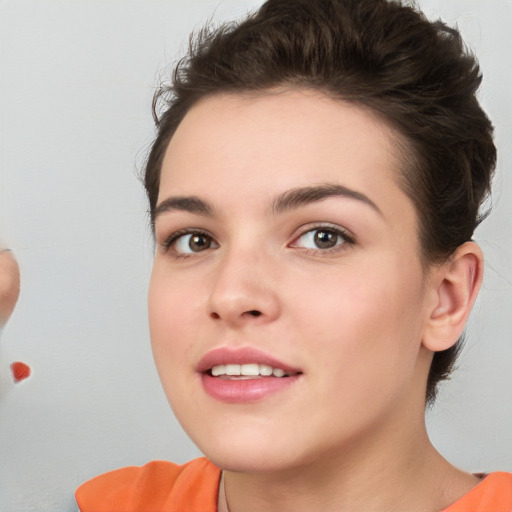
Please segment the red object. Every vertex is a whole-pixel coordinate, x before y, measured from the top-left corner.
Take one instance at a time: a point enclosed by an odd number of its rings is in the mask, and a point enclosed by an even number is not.
[[[13,377],[14,383],[18,383],[27,378],[31,376],[31,367],[26,364],[22,362],[15,362],[11,364],[11,369]]]

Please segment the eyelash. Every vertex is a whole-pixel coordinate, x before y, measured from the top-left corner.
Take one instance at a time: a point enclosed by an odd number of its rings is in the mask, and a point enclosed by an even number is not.
[[[338,226],[323,223],[325,224],[307,225],[297,237],[295,237],[291,245],[292,247],[296,247],[302,250],[308,254],[319,254],[317,253],[327,254],[345,250],[350,246],[354,245],[356,242],[355,236],[347,230]],[[322,232],[331,233],[342,239],[340,243],[336,243],[334,247],[324,249],[320,248],[302,248],[296,244],[300,239],[309,233]]]
[[[181,238],[188,235],[195,235],[202,236],[209,239],[214,243],[217,244],[214,238],[207,232],[203,230],[197,229],[183,229],[177,231],[173,233],[161,244],[164,252],[167,252],[175,246],[177,241]],[[175,258],[180,259],[185,259],[193,255],[195,253],[181,253],[174,251]]]
[[[295,247],[309,254],[328,253],[336,252],[347,249],[346,245],[354,245],[356,242],[355,237],[349,232],[341,227],[328,224],[307,225],[300,234],[293,239],[292,243],[287,246],[291,247]],[[333,234],[341,238],[343,241],[330,248],[318,248],[314,249],[310,248],[301,248],[296,242],[306,235],[315,231],[320,232],[322,231]],[[161,245],[164,251],[167,252],[174,247],[179,239],[188,235],[195,235],[202,236],[209,239],[218,246],[218,242],[206,231],[198,229],[182,229],[171,234]],[[181,253],[174,250],[174,257],[177,259],[185,259],[193,256],[194,252],[188,253]]]

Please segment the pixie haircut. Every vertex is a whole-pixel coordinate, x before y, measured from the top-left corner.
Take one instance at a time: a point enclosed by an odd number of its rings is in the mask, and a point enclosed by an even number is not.
[[[431,22],[416,8],[399,1],[382,0],[268,0],[260,9],[240,22],[204,29],[191,39],[188,55],[176,65],[171,85],[160,87],[155,96],[153,106],[157,135],[146,162],[144,181],[149,200],[152,225],[158,195],[162,160],[168,144],[179,124],[192,106],[205,97],[225,93],[263,92],[278,88],[302,88],[320,91],[332,98],[359,105],[376,113],[401,135],[399,185],[412,201],[417,211],[421,259],[425,266],[445,262],[460,245],[470,240],[476,227],[483,218],[480,208],[489,192],[496,159],[492,125],[474,96],[482,80],[477,61],[465,48],[459,32],[439,21]],[[426,401],[431,404],[435,398],[438,383],[449,377],[462,344],[462,338],[450,349],[435,353],[428,378]]]

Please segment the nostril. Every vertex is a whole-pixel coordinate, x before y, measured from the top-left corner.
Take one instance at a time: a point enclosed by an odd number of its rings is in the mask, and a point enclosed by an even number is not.
[[[255,310],[249,310],[242,313],[241,317],[251,316],[254,317],[258,317],[262,315],[261,311]],[[214,311],[210,313],[210,317],[214,320],[219,320],[224,317],[220,314]]]

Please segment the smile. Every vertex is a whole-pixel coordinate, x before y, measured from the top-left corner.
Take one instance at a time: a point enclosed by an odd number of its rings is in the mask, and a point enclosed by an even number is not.
[[[283,392],[301,379],[303,372],[297,368],[283,362],[266,353],[252,347],[220,347],[207,353],[197,365],[196,370],[201,376],[202,387],[206,394],[218,401],[228,403],[252,403],[266,399],[277,393]]]
[[[280,378],[283,377],[289,377],[291,374],[280,368],[274,368],[271,366],[266,364],[250,363],[245,364],[222,364],[213,366],[210,370],[210,374],[214,377],[243,377],[248,378],[269,377],[271,376]]]

